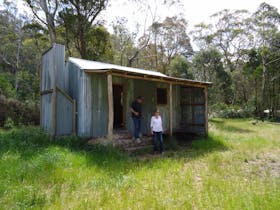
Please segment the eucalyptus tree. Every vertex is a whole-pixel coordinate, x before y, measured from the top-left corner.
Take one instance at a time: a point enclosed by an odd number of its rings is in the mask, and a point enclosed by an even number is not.
[[[81,57],[87,59],[91,58],[90,52],[90,48],[95,46],[89,46],[87,41],[91,38],[93,30],[92,28],[94,25],[98,25],[97,18],[101,12],[107,7],[108,0],[97,0],[93,1],[87,0],[62,0],[62,9],[59,13],[60,20],[65,29],[65,37],[68,41],[72,40]]]
[[[128,57],[128,55],[132,53],[130,52],[132,51],[134,46],[133,45],[134,38],[133,34],[131,34],[126,25],[128,20],[126,18],[122,17],[118,17],[115,21],[112,22],[113,33],[111,36],[111,41],[114,52],[114,63],[121,65],[127,65]]]
[[[226,68],[232,72],[238,67],[240,61],[244,58],[246,50],[251,49],[253,42],[253,36],[250,32],[250,23],[249,14],[247,10],[231,10],[225,9],[216,13],[211,16],[212,23],[200,23],[195,26],[194,30],[190,33],[195,41],[201,49],[205,49],[209,47],[215,47],[222,53],[223,57],[223,62]]]
[[[166,17],[163,21],[157,22],[153,22],[151,26],[149,27],[150,39],[149,45],[141,52],[140,60],[145,63],[149,62],[152,69],[156,69],[164,73],[169,74],[170,72],[170,65],[172,60],[178,56],[183,56],[187,58],[193,55],[193,50],[190,42],[190,38],[187,33],[187,22],[184,18],[176,16],[171,17]]]
[[[27,4],[31,10],[36,19],[42,24],[46,26],[49,32],[51,43],[55,43],[57,40],[57,16],[61,5],[60,0],[24,0]]]
[[[192,73],[195,79],[202,81],[209,81],[214,83],[210,91],[211,101],[216,103],[220,102],[228,104],[232,103],[233,96],[232,87],[232,80],[230,74],[224,69],[222,60],[223,56],[216,48],[208,48],[208,49],[197,52],[192,60],[192,69],[193,67]]]
[[[185,55],[183,56],[188,57],[193,54],[193,50],[190,41],[190,39],[187,33],[187,22],[184,18],[176,17],[178,16],[175,16],[171,17],[167,17],[161,24],[160,31],[158,37],[159,52],[163,55],[161,61],[162,66],[165,72],[166,70],[167,72],[167,68],[170,64],[172,59],[177,55]]]
[[[0,59],[2,62],[3,67],[13,74],[15,79],[14,84],[15,91],[19,90],[18,89],[18,73],[20,66],[20,59],[22,47],[23,33],[22,28],[24,23],[22,17],[18,17],[18,11],[15,4],[10,1],[4,1],[4,8],[0,12],[0,28],[1,26],[0,35],[1,36],[0,43]]]
[[[261,110],[265,109],[267,102],[266,98],[267,78],[268,73],[267,71],[270,64],[275,61],[276,62],[274,57],[271,61],[271,56],[276,52],[271,50],[273,49],[279,52],[279,47],[273,47],[273,40],[277,40],[277,34],[279,37],[280,18],[280,14],[276,8],[266,3],[262,3],[257,10],[252,16],[253,30],[255,33],[255,47],[259,49],[261,58],[262,74],[261,97]]]

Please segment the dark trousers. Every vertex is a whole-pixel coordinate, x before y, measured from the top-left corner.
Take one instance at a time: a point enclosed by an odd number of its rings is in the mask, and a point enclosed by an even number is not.
[[[154,147],[154,151],[158,151],[157,145],[157,141],[161,142],[160,143],[160,152],[163,152],[164,148],[163,147],[163,141],[162,132],[153,132],[153,139]]]
[[[139,134],[141,129],[141,118],[135,117],[133,117],[134,129],[134,138],[137,139],[139,138]]]

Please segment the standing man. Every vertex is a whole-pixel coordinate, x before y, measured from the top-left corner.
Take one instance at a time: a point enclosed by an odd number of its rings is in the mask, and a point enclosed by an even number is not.
[[[132,117],[134,125],[134,137],[137,143],[141,143],[139,136],[139,134],[141,130],[141,126],[142,108],[143,98],[142,96],[138,96],[135,101],[133,101],[130,108],[132,115]]]

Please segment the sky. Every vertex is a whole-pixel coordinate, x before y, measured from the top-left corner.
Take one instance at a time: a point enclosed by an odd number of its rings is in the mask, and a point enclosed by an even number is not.
[[[101,13],[100,19],[105,20],[105,24],[109,31],[112,32],[112,22],[116,20],[117,17],[123,17],[127,19],[127,26],[131,32],[132,31],[135,30],[137,24],[140,24],[140,28],[139,31],[144,29],[151,25],[152,20],[151,16],[156,16],[159,21],[164,19],[167,16],[171,16],[178,15],[178,13],[182,13],[183,17],[188,21],[189,28],[187,29],[190,31],[196,23],[204,22],[209,23],[210,21],[210,16],[215,13],[224,9],[245,9],[253,13],[264,0],[196,0],[181,0],[181,5],[172,6],[166,6],[159,4],[164,0],[145,0],[150,7],[153,15],[151,15],[151,12],[147,10],[147,7],[143,6],[142,10],[134,3],[142,0],[110,0],[109,5],[105,11]],[[266,0],[265,2],[275,7],[280,11],[280,0]],[[16,0],[19,10],[24,10],[30,13],[29,9],[25,7],[22,0]],[[1,4],[4,0],[0,0]],[[155,10],[156,6],[157,4],[157,10]]]
[[[158,6],[157,15],[163,18],[167,16],[172,16],[177,14],[182,13],[185,18],[188,22],[191,29],[195,24],[202,22],[209,22],[210,16],[215,13],[224,9],[245,9],[252,13],[253,13],[264,0],[181,0],[182,6],[178,7],[172,6],[174,7]],[[110,2],[111,3],[109,7],[104,14],[107,18],[107,23],[113,21],[115,17],[126,17],[130,20],[128,25],[132,26],[135,21],[140,23],[144,26],[145,18],[145,12],[140,14],[137,7],[133,5],[130,1],[116,0]],[[275,7],[280,11],[280,0],[266,0],[265,2]],[[154,8],[154,2],[158,2],[161,0],[148,0],[149,4]],[[123,2],[129,2],[127,3],[121,3]]]

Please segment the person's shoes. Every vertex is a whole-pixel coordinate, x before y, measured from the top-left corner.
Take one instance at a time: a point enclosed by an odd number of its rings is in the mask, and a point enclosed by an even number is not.
[[[141,142],[141,141],[138,137],[136,140],[137,145],[138,144],[142,143]]]

